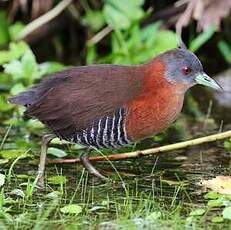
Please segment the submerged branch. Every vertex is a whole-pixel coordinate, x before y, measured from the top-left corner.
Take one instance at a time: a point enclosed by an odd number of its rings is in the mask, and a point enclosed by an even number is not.
[[[112,154],[107,156],[94,156],[89,158],[90,161],[98,161],[111,160],[109,161],[118,160],[132,158],[134,158],[142,156],[159,154],[175,150],[183,149],[188,147],[217,141],[225,139],[231,137],[231,130],[229,131],[203,137],[177,143],[149,149],[145,150],[140,150],[132,152],[116,154]],[[76,163],[80,162],[80,158],[75,158],[77,159],[73,159],[53,160],[49,160],[48,162],[49,164]]]

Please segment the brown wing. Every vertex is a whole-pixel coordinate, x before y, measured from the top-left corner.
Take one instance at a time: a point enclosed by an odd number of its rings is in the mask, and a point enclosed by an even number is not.
[[[142,86],[143,75],[139,68],[140,67],[121,66],[109,65],[95,65],[97,66],[80,67],[72,68],[53,75],[47,80],[43,82],[36,87],[32,88],[36,91],[35,100],[27,109],[26,114],[33,117],[36,117],[47,125],[53,132],[62,137],[66,137],[89,127],[93,122],[98,120],[103,117],[108,116],[114,112],[116,108],[121,107],[134,98],[140,93]]]

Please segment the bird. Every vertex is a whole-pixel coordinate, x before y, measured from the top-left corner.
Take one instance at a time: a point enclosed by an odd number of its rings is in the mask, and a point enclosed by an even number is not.
[[[54,73],[49,76],[36,85],[17,95],[9,98],[9,102],[14,104],[26,106],[25,116],[39,119],[51,132],[45,135],[42,140],[39,168],[38,171],[38,184],[44,185],[44,174],[47,150],[47,146],[54,137],[58,137],[72,143],[76,143],[85,146],[86,150],[80,157],[83,164],[90,173],[102,179],[106,178],[93,166],[89,160],[89,154],[94,149],[109,148],[113,149],[128,145],[138,141],[157,134],[164,130],[172,123],[176,120],[182,109],[185,93],[188,89],[197,84],[204,85],[218,90],[222,90],[221,86],[204,72],[202,64],[196,55],[187,49],[181,48],[176,48],[162,53],[145,63],[137,65],[121,65],[105,64],[71,67],[62,71]]]

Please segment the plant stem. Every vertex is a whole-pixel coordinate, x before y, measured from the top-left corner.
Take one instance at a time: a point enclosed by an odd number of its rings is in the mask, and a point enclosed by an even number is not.
[[[111,160],[109,161],[115,160],[119,160],[123,159],[134,158],[142,156],[160,154],[171,151],[175,150],[182,149],[193,146],[221,140],[231,137],[231,130],[224,132],[199,138],[194,139],[177,143],[149,149],[145,150],[139,150],[137,151],[118,154],[113,154],[106,156],[94,156],[89,158],[90,161],[98,161]],[[77,158],[76,159],[72,159],[54,160],[49,160],[48,163],[52,164],[56,164],[61,163],[59,164],[66,163],[79,163],[81,159]]]

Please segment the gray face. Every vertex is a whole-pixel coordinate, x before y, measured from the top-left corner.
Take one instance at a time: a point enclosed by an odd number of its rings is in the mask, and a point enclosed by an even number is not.
[[[218,90],[222,90],[222,87],[214,80],[204,73],[202,65],[200,61],[196,56],[196,55],[189,51],[185,49],[176,49],[165,52],[159,56],[159,57],[162,62],[164,62],[166,70],[165,78],[170,82],[173,84],[181,84],[185,85],[185,89],[186,89],[196,84],[199,84],[214,88],[214,89]]]
[[[182,83],[191,86],[196,84],[195,77],[199,74],[203,72],[203,68],[201,63],[197,57],[191,52],[187,50],[183,49],[176,49],[169,51],[161,55],[161,59],[164,61],[166,69],[166,74],[165,76],[167,80],[173,83]]]

